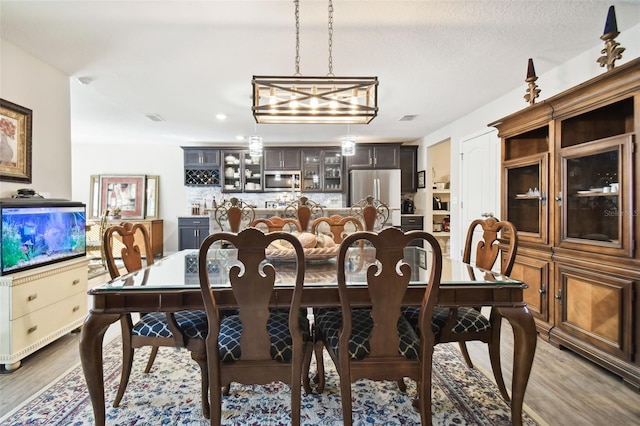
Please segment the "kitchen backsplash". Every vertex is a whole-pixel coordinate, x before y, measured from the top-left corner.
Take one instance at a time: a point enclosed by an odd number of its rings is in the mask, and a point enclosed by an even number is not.
[[[266,202],[283,201],[287,204],[303,195],[311,200],[328,207],[344,207],[348,204],[346,194],[336,193],[311,193],[289,192],[249,193],[244,192],[236,193],[222,193],[219,187],[186,187],[187,193],[187,199],[185,205],[185,214],[191,214],[193,204],[200,204],[201,212],[205,205],[206,200],[206,208],[211,208],[214,197],[217,203],[223,200],[227,200],[233,197],[237,197],[245,202],[258,208],[265,208]]]

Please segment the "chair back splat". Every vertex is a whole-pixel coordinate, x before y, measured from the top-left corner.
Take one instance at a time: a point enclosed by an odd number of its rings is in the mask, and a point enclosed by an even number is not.
[[[114,225],[105,229],[103,240],[105,260],[111,279],[115,279],[121,275],[113,251],[114,242],[113,239],[115,235],[121,241],[123,246],[120,254],[122,262],[127,272],[132,272],[143,268],[143,254],[140,247],[136,242],[136,233],[140,233],[138,237],[142,244],[147,265],[153,264],[154,260],[147,229],[140,223],[123,222],[119,225]]]
[[[341,243],[337,263],[337,275],[341,309],[320,309],[315,319],[316,339],[321,339],[337,368],[340,378],[341,394],[345,425],[352,425],[351,382],[361,378],[401,381],[405,376],[417,381],[420,411],[423,425],[431,424],[431,366],[435,339],[430,320],[437,298],[442,268],[442,256],[439,244],[431,234],[423,231],[404,232],[390,226],[377,233],[365,231],[349,234]],[[412,275],[411,265],[403,260],[406,246],[414,239],[422,239],[431,254],[430,267],[420,309],[420,327],[416,332],[401,314],[401,305]],[[345,269],[350,267],[349,250],[366,250],[359,256],[369,258],[370,262],[366,267],[366,283],[371,304],[370,308],[362,307],[362,300],[350,300]]]
[[[294,201],[285,207],[284,212],[285,217],[294,218],[298,220],[302,232],[308,231],[311,219],[313,219],[324,216],[323,209],[320,204],[314,201],[310,200],[306,196],[301,196],[299,199]]]
[[[220,231],[226,230],[232,232],[239,232],[244,227],[248,226],[255,218],[255,212],[253,208],[244,202],[235,197],[232,197],[227,201],[219,205],[210,212]],[[212,228],[211,233],[215,231]]]
[[[207,315],[209,333],[206,340],[211,401],[211,424],[219,425],[221,420],[222,387],[227,389],[232,381],[247,384],[263,384],[281,380],[291,386],[291,408],[292,424],[300,425],[302,366],[310,361],[313,347],[306,311],[301,309],[301,305],[305,268],[303,248],[299,240],[292,234],[285,232],[274,232],[266,234],[255,228],[247,228],[239,233],[220,232],[208,236],[201,245],[198,256],[200,286]],[[295,287],[290,305],[282,308],[270,308],[276,277],[275,268],[266,262],[265,251],[271,242],[284,239],[293,246],[296,254]],[[221,318],[215,296],[210,285],[210,274],[214,272],[227,275],[238,307],[238,312]],[[229,246],[225,249],[209,250],[217,241],[225,241]],[[225,259],[223,263],[218,264],[217,255]],[[310,391],[306,382],[305,390]]]
[[[341,243],[345,236],[352,232],[364,230],[362,223],[359,219],[353,216],[346,216],[334,215],[330,217],[320,217],[314,220],[312,224],[311,232],[317,234],[324,230],[328,226],[328,230],[336,244]],[[347,229],[350,225],[351,229]]]
[[[367,196],[367,197],[353,204],[350,210],[350,215],[359,218],[362,222],[366,231],[373,231],[377,228],[384,228],[389,218],[389,210],[387,205],[371,196]]]
[[[517,253],[518,237],[515,227],[511,222],[505,221],[500,221],[494,217],[490,217],[486,219],[476,219],[470,225],[467,233],[463,259],[464,263],[471,263],[474,237],[476,228],[480,227],[482,231],[482,237],[475,247],[475,259],[474,263],[480,268],[491,270],[502,251],[503,255],[501,261],[501,265],[500,272],[505,275],[509,275],[513,267]],[[500,250],[500,237],[504,240],[508,239],[508,244],[506,250]]]

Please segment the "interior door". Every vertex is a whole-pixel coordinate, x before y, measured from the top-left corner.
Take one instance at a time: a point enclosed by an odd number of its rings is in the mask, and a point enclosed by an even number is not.
[[[462,242],[460,257],[464,248],[464,240],[466,236],[466,231],[473,220],[484,217],[493,216],[499,218],[500,171],[500,158],[499,151],[500,141],[496,129],[462,139],[461,144],[460,171],[461,169],[460,214],[461,221],[460,225]]]

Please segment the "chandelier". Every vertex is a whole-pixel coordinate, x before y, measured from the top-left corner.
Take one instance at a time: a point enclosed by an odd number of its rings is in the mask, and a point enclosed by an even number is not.
[[[300,75],[299,36],[299,0],[295,0],[296,42],[295,74],[291,76],[253,76],[253,102],[252,111],[257,123],[284,124],[368,124],[377,114],[377,91],[378,81],[377,77],[336,77],[333,73],[332,48],[333,42],[333,0],[329,0],[329,73],[324,77],[319,76],[313,77]]]

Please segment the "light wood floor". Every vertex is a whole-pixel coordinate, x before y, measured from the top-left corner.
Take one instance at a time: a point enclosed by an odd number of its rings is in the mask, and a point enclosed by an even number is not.
[[[640,394],[625,386],[618,377],[569,351],[560,350],[539,339],[533,367],[524,402],[545,421],[551,425],[640,425]],[[71,333],[24,359],[21,368],[12,373],[0,372],[0,417],[10,411],[57,377],[79,362],[78,344],[79,334]],[[513,343],[510,327],[505,323],[503,327],[503,366],[506,382],[509,387]],[[476,366],[486,372],[491,371],[485,344],[472,343],[467,346]],[[90,286],[100,284],[101,277],[90,281]],[[112,327],[111,332],[118,332],[118,327]]]

